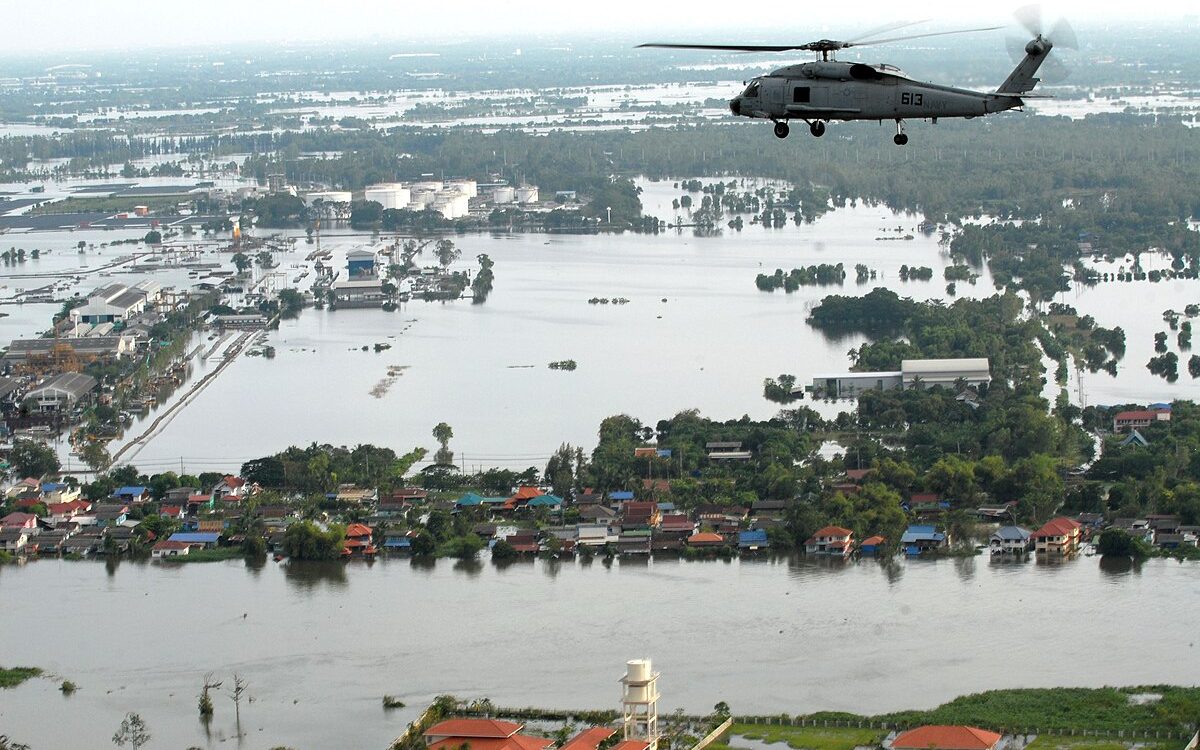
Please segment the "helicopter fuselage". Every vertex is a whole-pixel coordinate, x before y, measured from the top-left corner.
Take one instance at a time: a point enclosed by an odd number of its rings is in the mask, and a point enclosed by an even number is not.
[[[895,67],[829,60],[821,60],[781,68],[767,75],[754,78],[743,93],[730,101],[730,109],[734,115],[785,122],[790,119],[800,119],[810,123],[826,121],[932,119],[947,117],[972,118],[1021,107],[1024,103],[1018,95],[985,93],[911,80]]]

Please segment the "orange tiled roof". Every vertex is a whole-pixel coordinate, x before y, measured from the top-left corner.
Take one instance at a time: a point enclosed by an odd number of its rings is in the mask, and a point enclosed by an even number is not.
[[[615,734],[615,730],[608,727],[593,727],[578,734],[563,745],[561,750],[596,750],[602,742]]]
[[[484,738],[508,738],[515,734],[522,728],[522,724],[492,719],[446,719],[423,732],[425,737],[461,737]]]
[[[975,727],[961,726],[931,725],[916,728],[902,733],[895,738],[892,747],[896,750],[958,750],[990,750],[1000,741],[1002,735]]]

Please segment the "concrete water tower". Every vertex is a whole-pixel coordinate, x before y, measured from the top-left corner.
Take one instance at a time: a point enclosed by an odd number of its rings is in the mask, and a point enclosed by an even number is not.
[[[647,742],[650,750],[656,750],[659,737],[657,707],[658,698],[657,681],[659,674],[653,671],[650,658],[628,660],[626,675],[622,678],[623,688],[622,700],[623,710],[623,740],[641,740]]]

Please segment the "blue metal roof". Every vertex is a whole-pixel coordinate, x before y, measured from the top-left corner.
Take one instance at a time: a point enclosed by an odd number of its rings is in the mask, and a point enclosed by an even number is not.
[[[113,494],[114,496],[135,495],[146,494],[147,488],[143,486],[125,486],[117,489]]]
[[[610,500],[619,501],[633,500],[634,494],[632,491],[614,491],[609,493],[608,492]]]
[[[663,458],[670,458],[672,455],[672,449],[658,449],[657,452],[657,456]]]
[[[202,543],[204,544],[215,543],[219,540],[220,534],[213,532],[179,532],[169,536],[169,541],[183,542],[188,543]]]
[[[739,532],[739,545],[758,544],[765,544],[768,540],[768,536],[766,530],[760,529],[756,529]]]
[[[903,544],[921,541],[926,541],[943,542],[946,538],[945,534],[936,531],[934,526],[927,525],[916,525],[908,527],[901,540]]]
[[[411,540],[407,537],[391,537],[385,539],[383,545],[385,547],[400,548],[411,547]]]
[[[455,504],[460,507],[473,507],[481,505],[484,501],[484,498],[474,493],[467,493],[467,494],[458,499]]]
[[[52,492],[67,488],[68,484],[62,483],[52,482],[42,483],[41,488],[42,492]]]

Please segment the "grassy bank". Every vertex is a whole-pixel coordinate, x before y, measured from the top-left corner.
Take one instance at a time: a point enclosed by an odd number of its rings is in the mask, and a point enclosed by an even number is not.
[[[185,555],[161,558],[158,560],[169,563],[192,563],[215,562],[244,558],[245,554],[241,548],[235,546],[210,549],[194,550]]]
[[[12,668],[0,667],[0,688],[10,688],[15,687],[27,680],[39,676],[43,673],[41,669],[33,667],[14,667]]]
[[[850,750],[862,746],[878,746],[887,733],[885,730],[862,728],[766,726],[736,723],[730,729],[729,736],[762,741],[768,743],[785,743],[794,750]],[[724,746],[712,745],[713,750],[721,750],[721,747],[738,746],[735,739]]]
[[[873,719],[908,726],[927,724],[967,724],[993,729],[1005,728],[1068,731],[1076,730],[1185,732],[1200,719],[1200,687],[1141,686],[1137,687],[1091,689],[1081,688],[1028,689],[999,690],[964,696],[929,711],[907,711],[880,716]],[[1134,696],[1146,694],[1160,695],[1162,699],[1141,703],[1130,700]]]

